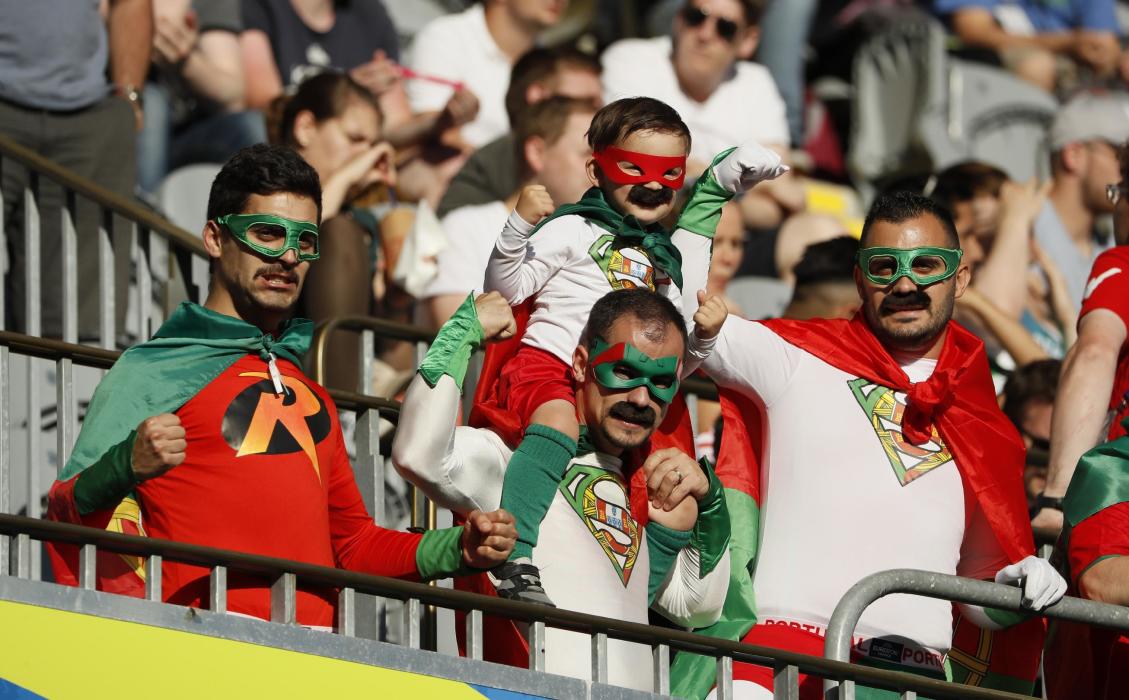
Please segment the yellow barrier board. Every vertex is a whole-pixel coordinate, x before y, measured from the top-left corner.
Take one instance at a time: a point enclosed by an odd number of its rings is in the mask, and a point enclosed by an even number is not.
[[[531,697],[527,695],[470,685],[466,683],[243,642],[0,600],[0,698],[119,698],[123,697],[176,698],[352,698],[356,697],[473,699]]]

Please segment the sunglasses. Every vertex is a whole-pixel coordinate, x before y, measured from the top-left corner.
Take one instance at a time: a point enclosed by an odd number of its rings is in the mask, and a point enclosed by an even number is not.
[[[695,28],[700,26],[711,17],[709,13],[691,4],[686,4],[680,12],[683,21],[687,26]],[[726,41],[731,41],[736,37],[740,27],[738,23],[732,20],[721,17],[715,17],[715,31],[720,38]]]
[[[1129,194],[1129,185],[1122,183],[1112,184],[1107,185],[1105,190],[1108,201],[1115,206],[1121,199],[1126,199]]]
[[[318,232],[317,225],[309,222],[293,220],[269,214],[229,214],[215,218],[216,223],[225,227],[239,240],[254,251],[271,258],[281,257],[287,250],[294,249],[300,261],[311,261],[319,259]]]
[[[963,252],[962,250],[936,247],[922,247],[907,249],[880,247],[872,247],[858,250],[857,261],[864,276],[873,283],[884,286],[889,285],[904,276],[908,277],[919,286],[926,286],[946,279],[956,274]]]

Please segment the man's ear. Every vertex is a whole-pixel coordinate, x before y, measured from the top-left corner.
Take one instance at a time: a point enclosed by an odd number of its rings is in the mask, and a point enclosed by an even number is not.
[[[739,40],[737,48],[737,55],[739,59],[746,60],[752,58],[759,44],[760,29],[757,25],[746,29]]]
[[[219,225],[214,221],[208,221],[202,233],[203,242],[207,253],[211,258],[216,259],[221,258],[223,233]]]
[[[296,115],[293,127],[293,137],[298,146],[304,148],[308,146],[311,142],[317,127],[317,123],[313,113],[308,110],[303,110]]]
[[[971,280],[971,269],[969,265],[962,261],[959,266],[955,278],[955,298],[960,298],[963,294]]]
[[[526,140],[523,146],[524,157],[531,171],[534,175],[540,174],[545,169],[546,165],[544,156],[547,145],[544,139],[539,136],[533,136]]]
[[[1086,151],[1086,144],[1079,142],[1073,142],[1065,145],[1060,152],[1060,160],[1065,171],[1070,174],[1078,174],[1084,171],[1085,167]]]
[[[588,364],[588,349],[583,345],[578,345],[573,354],[572,370],[574,382],[578,385],[584,382]]]

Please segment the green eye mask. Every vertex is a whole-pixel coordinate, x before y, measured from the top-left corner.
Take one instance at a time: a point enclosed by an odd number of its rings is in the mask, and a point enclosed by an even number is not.
[[[956,273],[963,253],[961,249],[955,249],[936,247],[922,247],[907,249],[880,247],[871,247],[858,250],[857,262],[864,276],[872,283],[885,286],[893,283],[905,275],[919,286],[926,286],[947,279]]]
[[[293,220],[269,214],[229,214],[215,218],[216,223],[225,227],[239,240],[252,250],[268,257],[276,258],[284,255],[287,250],[294,249],[300,261],[312,261],[319,259],[318,234],[318,225],[309,222]]]
[[[645,385],[650,394],[660,403],[669,404],[678,392],[681,358],[676,356],[652,358],[628,343],[620,343],[610,346],[597,337],[590,348],[593,373],[598,383],[608,389],[626,390]]]

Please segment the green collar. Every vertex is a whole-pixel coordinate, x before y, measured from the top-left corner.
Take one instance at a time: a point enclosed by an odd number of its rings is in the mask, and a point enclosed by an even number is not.
[[[658,223],[643,226],[634,216],[621,214],[610,206],[599,188],[591,187],[577,203],[563,205],[539,223],[534,233],[548,222],[561,216],[574,215],[580,216],[614,234],[619,238],[642,248],[652,260],[658,269],[667,274],[680,289],[683,283],[681,254],[671,240],[671,234]]]

